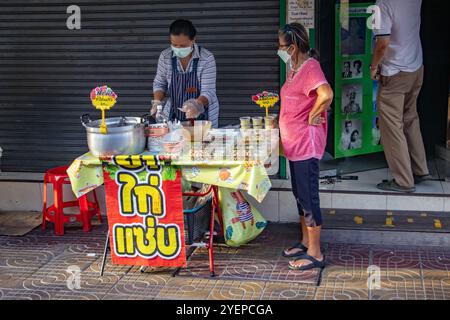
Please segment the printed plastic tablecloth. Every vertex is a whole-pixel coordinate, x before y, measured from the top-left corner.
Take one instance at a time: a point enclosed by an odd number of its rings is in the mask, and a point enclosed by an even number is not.
[[[262,202],[272,186],[264,165],[258,161],[210,161],[172,160],[170,164],[181,168],[184,179],[193,182],[202,183],[227,188],[245,190],[251,196],[255,198],[258,202]],[[75,160],[71,165],[67,171],[70,179],[73,191],[78,198],[103,184],[102,160],[94,156],[90,153],[86,153]],[[147,157],[150,161],[154,159],[154,155],[144,153],[141,155],[120,157],[135,157],[145,162]]]

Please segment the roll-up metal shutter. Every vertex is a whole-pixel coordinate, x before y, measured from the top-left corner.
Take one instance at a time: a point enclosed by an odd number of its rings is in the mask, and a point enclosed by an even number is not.
[[[240,115],[262,114],[260,109],[251,102],[251,95],[263,89],[279,91],[279,61],[276,54],[279,19],[279,0],[252,0],[248,1],[226,0],[217,1],[203,0],[154,1],[96,0],[0,0],[0,147],[4,149],[1,164],[2,171],[42,172],[51,167],[68,164],[77,156],[87,151],[86,134],[78,119],[82,113],[90,113],[93,118],[100,116],[91,105],[89,98],[90,90],[99,85],[107,84],[119,95],[118,104],[106,115],[110,117],[119,115],[138,116],[148,112],[152,93],[152,84],[160,52],[169,46],[168,37],[168,28],[173,19],[184,18],[192,20],[198,30],[198,43],[213,52],[216,58],[218,70],[217,92],[221,103],[221,125],[237,122]],[[81,10],[81,30],[68,30],[66,26],[67,6],[77,4]]]

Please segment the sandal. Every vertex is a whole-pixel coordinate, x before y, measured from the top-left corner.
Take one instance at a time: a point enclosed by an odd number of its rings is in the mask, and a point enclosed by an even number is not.
[[[296,244],[292,247],[287,249],[282,252],[282,256],[286,258],[292,258],[304,256],[307,253],[308,249],[306,246],[304,246],[301,242]],[[294,249],[300,249],[301,251],[291,254],[286,254],[286,251],[290,251]]]
[[[294,270],[301,271],[305,271],[313,269],[324,269],[325,267],[325,257],[323,254],[323,260],[319,261],[313,257],[308,255],[309,254],[306,254],[300,258],[295,260],[294,263],[300,260],[308,260],[312,262],[311,264],[306,265],[297,267],[290,264],[289,265],[289,269]]]

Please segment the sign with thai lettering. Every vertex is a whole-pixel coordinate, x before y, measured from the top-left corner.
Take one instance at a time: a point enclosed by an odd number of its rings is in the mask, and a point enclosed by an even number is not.
[[[279,101],[280,99],[278,94],[273,93],[265,91],[261,93],[259,93],[256,95],[252,96],[252,100],[261,108],[265,108],[266,110],[266,116],[270,115],[269,114],[269,108],[273,108]]]
[[[107,211],[110,235],[110,244],[113,264],[161,267],[182,267],[186,265],[181,178],[181,172],[174,167],[162,165],[154,157],[143,159],[138,156],[117,156],[109,163],[104,165],[104,176]]]
[[[315,27],[315,0],[288,0],[288,4],[287,8],[288,14],[287,18],[289,23],[297,22],[303,24],[307,30],[314,29]]]
[[[91,91],[90,97],[93,105],[94,105],[96,109],[101,110],[110,110],[116,103],[117,99],[117,95],[112,89],[107,86],[103,86],[101,87],[97,87]]]

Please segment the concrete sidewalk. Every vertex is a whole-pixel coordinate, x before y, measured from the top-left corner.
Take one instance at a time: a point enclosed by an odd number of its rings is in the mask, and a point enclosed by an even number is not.
[[[450,248],[433,248],[331,244],[323,244],[328,264],[322,275],[321,286],[295,280],[302,279],[301,275],[286,276],[287,281],[280,281],[282,269],[268,270],[268,266],[275,263],[283,269],[285,265],[277,249],[296,241],[298,225],[271,225],[256,243],[250,245],[259,248],[259,253],[253,256],[251,265],[242,266],[235,274],[246,271],[246,279],[202,278],[187,275],[171,277],[171,270],[160,269],[141,274],[138,267],[114,266],[108,264],[104,276],[100,277],[98,273],[107,229],[104,225],[95,227],[91,233],[85,234],[78,228],[69,228],[64,237],[54,237],[52,229],[45,232],[36,229],[24,237],[0,237],[0,299],[202,299],[253,300],[268,299],[272,300],[283,299],[315,300],[332,299],[450,299]],[[80,289],[70,290],[67,285],[68,266],[77,266],[81,269]],[[378,266],[380,270],[381,289],[369,290],[367,284],[369,266]],[[215,262],[221,266],[220,253]],[[286,273],[293,273],[285,267]]]

